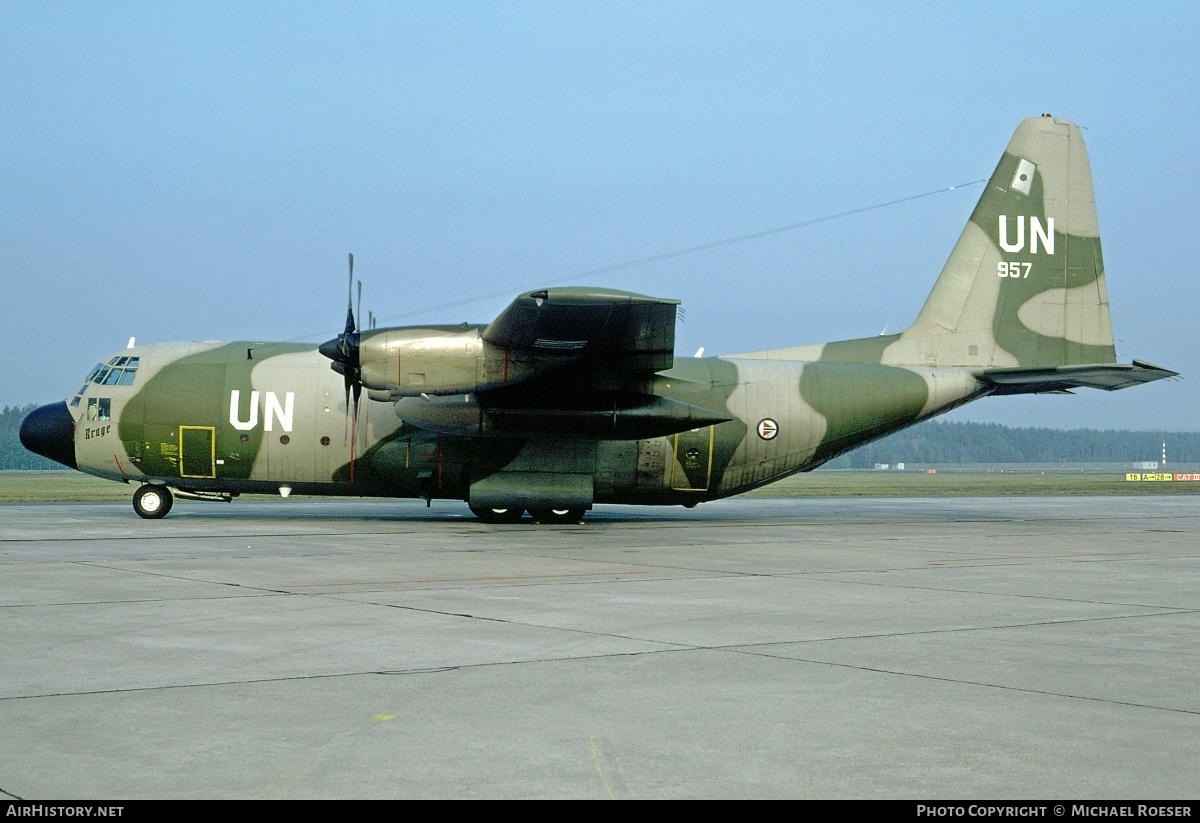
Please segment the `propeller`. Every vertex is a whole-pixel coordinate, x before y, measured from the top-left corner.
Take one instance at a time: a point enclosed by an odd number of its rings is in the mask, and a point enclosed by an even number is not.
[[[354,468],[355,444],[359,402],[362,390],[360,350],[360,332],[355,318],[354,299],[354,254],[348,254],[349,271],[348,302],[345,329],[339,336],[320,345],[317,350],[332,361],[331,368],[344,376],[346,419],[346,433],[350,446],[350,484],[354,484]],[[358,286],[359,306],[361,315],[361,280]]]

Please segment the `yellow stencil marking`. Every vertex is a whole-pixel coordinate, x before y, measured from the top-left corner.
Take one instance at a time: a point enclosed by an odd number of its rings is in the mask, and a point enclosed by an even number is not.
[[[615,799],[615,795],[608,783],[603,770],[600,764],[598,754],[596,750],[595,743],[593,735],[589,735],[589,742],[595,766],[607,792],[611,798]]]

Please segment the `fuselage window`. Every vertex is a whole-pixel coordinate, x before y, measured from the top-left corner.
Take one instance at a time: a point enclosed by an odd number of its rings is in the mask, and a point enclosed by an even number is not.
[[[111,409],[111,402],[110,398],[99,398],[98,407],[98,415],[97,419],[101,421],[106,421],[110,419]]]

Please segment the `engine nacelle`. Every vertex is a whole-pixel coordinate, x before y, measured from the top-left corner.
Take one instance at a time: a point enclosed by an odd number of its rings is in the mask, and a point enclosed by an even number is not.
[[[484,326],[462,324],[450,326],[406,327],[363,331],[359,341],[362,383],[376,399],[410,397],[425,395],[452,395],[472,393],[481,390],[500,387],[525,380],[536,372],[534,364],[509,350],[484,341],[481,336]]]

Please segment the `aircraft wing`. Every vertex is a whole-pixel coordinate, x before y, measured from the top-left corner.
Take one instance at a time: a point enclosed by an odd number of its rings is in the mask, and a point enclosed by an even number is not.
[[[1018,368],[988,369],[977,374],[980,379],[995,386],[996,390],[992,393],[997,395],[1030,393],[1067,392],[1071,389],[1085,387],[1111,391],[1179,375],[1178,373],[1140,361],[1135,360],[1130,364],[1113,363],[1069,365],[1039,368]]]
[[[574,360],[584,358],[602,360],[622,371],[657,371],[672,368],[676,317],[679,301],[608,289],[568,287],[537,291],[519,296],[482,332],[483,340],[494,345],[539,357]]]

